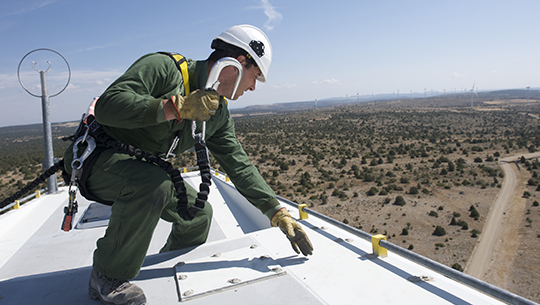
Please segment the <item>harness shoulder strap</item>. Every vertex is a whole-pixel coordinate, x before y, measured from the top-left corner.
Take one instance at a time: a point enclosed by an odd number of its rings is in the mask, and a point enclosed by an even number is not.
[[[172,58],[175,62],[182,75],[183,81],[184,81],[185,95],[188,95],[190,92],[189,78],[187,62],[184,56],[181,55],[177,53],[171,52],[158,52],[158,53],[167,55]]]

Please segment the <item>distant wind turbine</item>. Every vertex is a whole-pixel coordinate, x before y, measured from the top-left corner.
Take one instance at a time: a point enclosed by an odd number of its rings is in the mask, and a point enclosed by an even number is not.
[[[473,100],[475,94],[478,98],[478,96],[474,90],[475,84],[475,82],[473,82],[473,85],[471,91],[470,89],[471,93],[471,109],[473,109]]]

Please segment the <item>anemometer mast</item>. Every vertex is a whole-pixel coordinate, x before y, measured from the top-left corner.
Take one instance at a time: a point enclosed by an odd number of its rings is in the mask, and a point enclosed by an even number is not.
[[[26,54],[20,61],[17,72],[19,83],[26,92],[35,97],[41,97],[42,105],[42,111],[45,149],[45,159],[43,163],[44,171],[48,169],[54,165],[54,158],[52,136],[52,131],[50,119],[50,114],[49,97],[53,97],[58,95],[66,89],[69,83],[71,76],[71,71],[67,60],[59,53],[50,49],[41,48],[32,51]],[[46,70],[38,70],[36,67],[37,63],[32,60],[32,68],[40,74],[41,90],[41,95],[32,94],[23,84],[20,77],[20,71],[21,65],[25,58],[31,54],[39,51],[46,51],[55,53],[63,59],[67,66],[69,73],[68,79],[66,85],[56,94],[49,96],[48,94],[46,73],[52,69],[52,65],[50,61],[47,61],[48,67]],[[56,175],[52,175],[47,180],[47,188],[49,195],[58,192],[58,185]]]

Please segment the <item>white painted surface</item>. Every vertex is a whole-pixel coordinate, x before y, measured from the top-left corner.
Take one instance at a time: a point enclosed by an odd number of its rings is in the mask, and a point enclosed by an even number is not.
[[[499,301],[390,252],[387,258],[381,259],[371,255],[371,244],[316,217],[300,221],[314,245],[314,254],[306,258],[295,253],[283,233],[278,228],[270,228],[268,218],[254,216],[258,210],[249,205],[228,183],[214,179],[209,198],[214,208],[214,218],[208,242],[202,246],[158,254],[169,233],[170,224],[162,221],[158,224],[145,262],[138,277],[132,281],[143,289],[150,304],[179,304],[175,265],[181,261],[202,267],[190,269],[190,276],[210,282],[231,272],[231,278],[244,277],[244,273],[266,273],[261,266],[247,263],[244,251],[255,243],[259,246],[257,255],[269,255],[269,260],[264,264],[281,266],[286,274],[185,301],[190,305],[212,304],[416,304],[504,304]],[[26,213],[22,210],[10,212],[0,218],[0,228],[10,228],[12,235],[1,229],[0,243],[3,254],[0,259],[0,304],[100,304],[88,297],[87,288],[92,262],[92,255],[97,239],[103,235],[105,227],[63,232],[59,228],[63,217],[62,209],[67,197],[65,193],[44,198],[27,203]],[[187,173],[184,178],[192,185],[198,185],[198,173]],[[426,276],[432,280],[428,282],[411,282],[410,277]],[[297,209],[282,202],[295,218],[299,215]],[[223,257],[209,264],[209,260],[215,253],[223,253]],[[81,212],[89,203],[80,198]]]

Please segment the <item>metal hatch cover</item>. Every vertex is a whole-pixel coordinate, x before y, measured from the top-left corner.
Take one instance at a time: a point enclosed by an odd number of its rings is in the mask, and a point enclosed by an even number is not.
[[[179,262],[175,267],[176,280],[180,302],[186,301],[246,285],[262,281],[282,275],[286,275],[286,271],[273,259],[268,254],[264,249],[256,244],[249,247],[238,248],[224,253],[216,253],[210,256],[197,259],[191,261]]]
[[[78,222],[75,228],[78,229],[84,229],[108,226],[109,219],[111,214],[111,206],[110,206],[95,202],[92,202],[88,207],[83,213]]]

